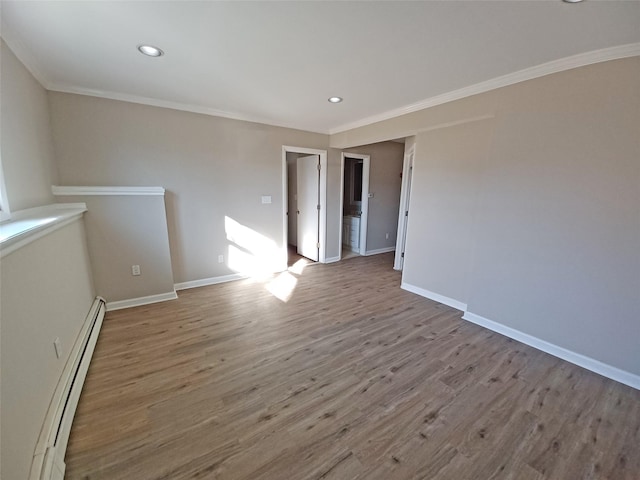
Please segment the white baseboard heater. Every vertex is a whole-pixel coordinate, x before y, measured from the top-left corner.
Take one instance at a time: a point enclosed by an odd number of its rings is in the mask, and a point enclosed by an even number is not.
[[[30,472],[29,480],[63,480],[66,467],[64,460],[67,444],[73,420],[81,392],[105,314],[105,300],[100,297],[96,297],[70,354],[51,402],[37,443]]]

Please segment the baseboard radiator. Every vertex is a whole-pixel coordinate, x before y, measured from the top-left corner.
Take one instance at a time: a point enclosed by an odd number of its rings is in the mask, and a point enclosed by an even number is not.
[[[35,450],[29,480],[63,480],[66,466],[64,460],[69,435],[80,395],[106,311],[106,301],[98,296],[93,303],[68,359],[50,405]]]

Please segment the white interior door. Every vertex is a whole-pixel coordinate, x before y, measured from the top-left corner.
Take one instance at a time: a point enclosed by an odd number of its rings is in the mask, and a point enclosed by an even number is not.
[[[320,202],[320,155],[312,155],[297,158],[297,253],[314,261],[319,261],[319,226],[320,212],[319,208]]]

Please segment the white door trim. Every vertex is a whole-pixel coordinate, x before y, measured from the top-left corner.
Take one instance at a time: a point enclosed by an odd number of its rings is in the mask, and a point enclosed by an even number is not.
[[[361,203],[360,234],[359,255],[366,255],[368,215],[370,167],[370,155],[364,154],[359,154],[347,152],[342,152],[341,157],[341,191],[340,195],[341,199],[339,206],[339,217],[340,221],[339,228],[339,251],[342,252],[342,226],[344,206],[344,166],[346,157],[359,159],[363,160],[362,192]]]
[[[414,166],[415,148],[415,144],[405,155],[404,160],[399,213],[396,245],[394,263],[394,269],[399,271],[403,270],[404,259],[402,256],[403,250],[405,250],[406,236],[406,228],[409,222],[405,220],[405,212],[409,210],[410,192],[412,185],[408,182],[412,182],[413,174],[408,172]]]
[[[363,163],[362,192],[362,200],[360,226],[360,247],[359,251],[360,255],[366,255],[367,247],[368,210],[369,202],[369,190],[370,168],[370,155],[362,155]]]
[[[286,146],[282,146],[282,189],[283,187],[282,216],[283,228],[281,253],[282,257],[282,270],[287,270],[287,264],[288,255],[287,246],[287,232],[288,228],[287,211],[288,190],[287,185],[287,161],[286,156],[287,152],[311,155],[319,155],[321,168],[320,173],[320,210],[319,233],[320,240],[319,257],[319,263],[326,263],[327,221],[327,150],[312,149],[304,147]]]

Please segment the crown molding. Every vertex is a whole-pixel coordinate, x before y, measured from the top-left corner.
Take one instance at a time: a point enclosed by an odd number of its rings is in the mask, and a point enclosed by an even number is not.
[[[7,35],[7,29],[5,28],[0,38],[24,66],[27,70],[36,80],[41,86],[47,90],[50,90],[50,83],[46,77],[37,67],[37,63],[29,52],[20,41],[11,34]]]
[[[102,98],[107,99],[176,110],[248,122],[303,131],[328,135],[328,131],[321,131],[305,130],[292,124],[280,122],[270,119],[219,110],[209,107],[179,102],[170,101],[130,94],[99,90],[61,84],[47,84],[46,89],[54,92],[67,93]]]
[[[219,110],[208,107],[129,94],[91,89],[52,82],[36,67],[36,63],[21,42],[7,33],[6,29],[1,38],[42,86],[49,91],[82,95],[121,101],[237,120],[328,135],[333,135],[453,101],[547,75],[602,62],[636,56],[640,56],[640,42],[616,46],[578,54],[531,67],[419,101],[415,103],[374,115],[324,131],[304,130],[292,124],[254,116]]]
[[[0,37],[36,80],[48,91],[96,97],[170,109],[224,118],[298,130],[302,130],[298,127],[291,124],[279,122],[275,120],[240,114],[192,104],[163,100],[142,96],[87,88],[52,82],[36,67],[37,63],[24,45],[9,32],[5,31]],[[321,131],[303,130],[313,133],[328,135],[328,131]]]
[[[397,117],[467,97],[551,74],[597,63],[636,56],[640,56],[640,43],[633,43],[579,54],[531,67],[433,97],[402,107],[354,121],[329,130],[330,135],[341,133],[350,130]]]

